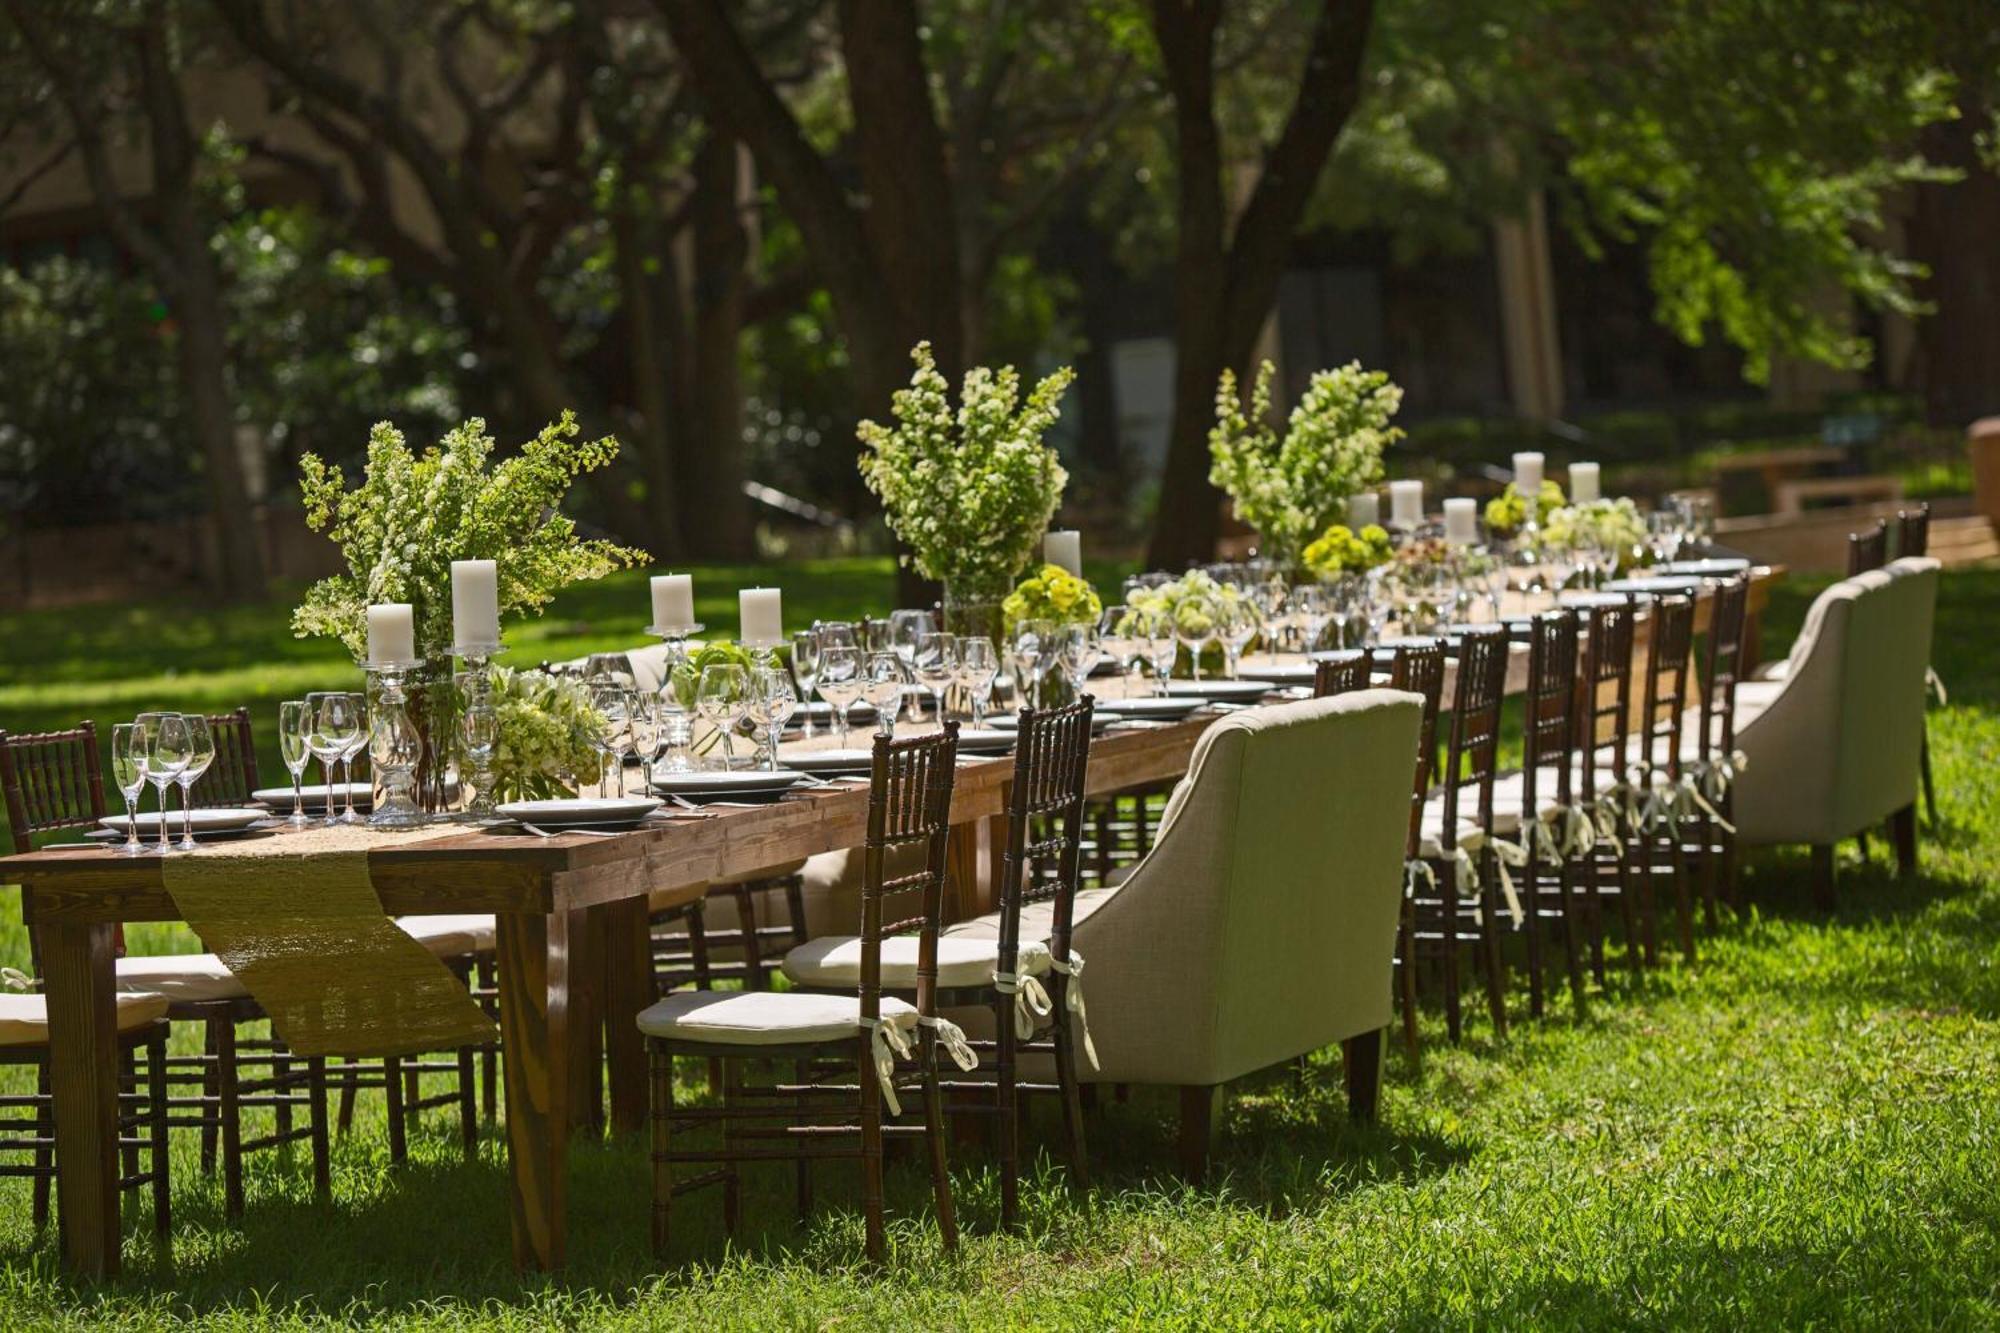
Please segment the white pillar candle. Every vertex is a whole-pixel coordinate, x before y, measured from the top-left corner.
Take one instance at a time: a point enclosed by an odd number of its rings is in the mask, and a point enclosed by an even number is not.
[[[1477,508],[1475,500],[1469,498],[1456,497],[1444,499],[1443,506],[1446,538],[1449,543],[1455,545],[1471,545],[1477,541]]]
[[[500,647],[500,638],[497,599],[497,566],[494,560],[459,560],[451,563],[453,629],[455,651],[461,656],[490,652]]]
[[[1399,527],[1414,528],[1422,524],[1423,516],[1423,483],[1419,480],[1396,480],[1389,483],[1391,506],[1391,523]]]
[[[1043,553],[1044,563],[1059,567],[1073,576],[1082,577],[1080,532],[1073,530],[1051,530],[1045,534]]]
[[[1517,492],[1524,497],[1531,498],[1538,495],[1544,478],[1544,455],[1540,452],[1520,452],[1513,455],[1513,484]]]
[[[412,605],[404,603],[371,605],[367,608],[368,658],[371,663],[407,662],[416,659]]]
[[[783,639],[781,600],[781,590],[773,588],[750,588],[739,591],[740,641],[745,644],[774,646]]]
[[[1596,462],[1575,462],[1569,468],[1570,493],[1569,498],[1574,505],[1596,502],[1601,496],[1600,479],[1600,465]]]
[[[694,625],[694,620],[691,576],[683,574],[670,574],[651,577],[652,626],[662,630],[688,630]]]
[[[1380,497],[1375,491],[1364,491],[1349,496],[1346,503],[1347,525],[1351,530],[1358,533],[1363,527],[1380,524]]]

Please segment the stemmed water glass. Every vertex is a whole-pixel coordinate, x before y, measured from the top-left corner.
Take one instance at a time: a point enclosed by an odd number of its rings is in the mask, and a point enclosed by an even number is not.
[[[809,700],[814,691],[820,665],[822,641],[818,630],[795,631],[791,637],[791,670],[797,686],[799,700]],[[810,740],[813,734],[811,712],[806,708],[803,719],[803,739]]]
[[[793,683],[784,668],[767,666],[757,668],[751,673],[747,694],[747,712],[753,727],[763,738],[761,743],[767,771],[778,771],[778,749],[782,729],[797,706]]]
[[[703,668],[697,689],[696,712],[720,734],[723,750],[721,767],[726,770],[732,768],[734,759],[732,733],[744,714],[748,677],[745,667],[735,663],[715,663]]]
[[[975,729],[981,726],[985,710],[990,701],[999,667],[998,653],[993,641],[981,634],[960,639],[958,647],[957,683],[967,691],[971,704],[973,725]]]
[[[192,787],[214,762],[216,751],[212,729],[205,714],[183,714],[183,720],[188,732],[188,758],[175,777],[180,787],[183,813],[183,835],[176,847],[182,851],[194,851],[197,845],[193,837],[192,804]]]
[[[1188,649],[1192,662],[1193,680],[1198,683],[1202,680],[1202,654],[1206,647],[1216,636],[1216,604],[1204,596],[1193,596],[1183,600],[1174,611],[1174,632],[1180,643]]]
[[[667,719],[663,716],[661,695],[635,689],[628,697],[629,725],[631,748],[640,766],[643,786],[649,792],[655,775],[655,766],[667,740]]]
[[[1137,632],[1137,616],[1126,605],[1113,605],[1105,609],[1098,622],[1098,639],[1103,652],[1115,663],[1122,686],[1121,693],[1128,697],[1133,694],[1132,679],[1138,666],[1141,648]]]
[[[877,711],[878,734],[893,738],[895,718],[900,711],[909,672],[898,654],[892,651],[871,653],[863,666],[862,695]]]
[[[591,686],[591,703],[601,722],[592,739],[593,745],[603,757],[600,765],[599,790],[601,796],[610,796],[610,770],[615,768],[618,781],[617,796],[625,796],[624,755],[630,735],[630,698],[632,692],[628,685],[611,677],[598,677]]]
[[[354,733],[344,748],[341,757],[341,791],[344,802],[344,809],[338,820],[344,824],[358,824],[364,822],[363,817],[355,810],[353,791],[355,784],[353,777],[354,760],[369,743],[370,735],[366,694],[351,691],[347,696],[354,711],[356,725]],[[329,809],[334,795],[329,792]]]
[[[155,787],[159,821],[157,851],[163,854],[171,850],[166,793],[190,758],[191,738],[184,719],[178,713],[150,712],[141,714],[135,719],[134,728],[143,734],[146,778]]]
[[[140,794],[145,786],[147,770],[146,766],[144,732],[133,723],[120,723],[113,726],[111,737],[111,755],[114,779],[125,801],[127,816],[127,837],[119,849],[124,855],[138,855],[146,851],[137,834],[137,813]]]
[[[1085,683],[1102,655],[1095,624],[1073,624],[1058,628],[1056,663],[1071,687],[1072,695],[1081,697]]]
[[[1179,654],[1179,642],[1173,626],[1172,615],[1166,611],[1142,614],[1139,627],[1146,657],[1154,673],[1156,694],[1162,697],[1171,695],[1170,683]]]
[[[333,764],[349,752],[350,747],[364,732],[360,710],[355,707],[355,695],[344,692],[320,692],[308,696],[313,716],[306,743],[320,761],[327,788],[325,814],[321,822],[324,826],[336,826],[341,822],[334,800]]]
[[[832,712],[840,747],[844,749],[848,747],[851,707],[862,697],[863,687],[862,669],[863,658],[858,646],[848,643],[828,643],[822,648],[816,687],[820,695]]]
[[[1216,604],[1215,629],[1224,651],[1226,679],[1234,680],[1238,678],[1241,657],[1245,648],[1259,630],[1259,620],[1253,603],[1246,598],[1220,599]]]
[[[1326,589],[1317,583],[1304,583],[1290,590],[1285,603],[1287,615],[1300,631],[1303,651],[1309,655],[1317,649],[1326,624],[1331,617],[1332,611]]]
[[[1017,623],[1011,646],[1023,700],[1029,707],[1039,707],[1041,683],[1047,672],[1054,664],[1052,660],[1057,650],[1055,641],[1056,627],[1052,622],[1042,619],[1028,619]]]
[[[935,701],[938,723],[942,725],[946,717],[945,690],[953,684],[957,674],[959,647],[957,636],[947,632],[926,631],[919,636],[914,653],[913,668],[917,680],[928,688]]]
[[[309,725],[308,706],[304,700],[281,701],[279,712],[279,741],[281,758],[291,776],[294,796],[294,809],[286,822],[295,828],[303,828],[312,821],[303,809],[301,783],[304,771],[311,757],[307,744]]]

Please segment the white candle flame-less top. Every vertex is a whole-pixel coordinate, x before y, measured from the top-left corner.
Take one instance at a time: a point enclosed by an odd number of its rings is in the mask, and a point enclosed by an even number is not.
[[[1423,516],[1423,483],[1418,480],[1396,480],[1389,483],[1391,503],[1391,522],[1397,526],[1413,528],[1421,524]]]
[[[1513,455],[1513,483],[1517,492],[1525,498],[1531,498],[1539,493],[1544,477],[1544,455],[1540,452],[1521,452]]]
[[[781,599],[781,590],[773,588],[750,588],[739,591],[740,641],[746,644],[775,645],[783,639]]]
[[[458,560],[451,563],[454,646],[459,656],[491,652],[500,646],[497,600],[497,566],[494,560]]]
[[[1051,530],[1045,534],[1043,553],[1044,563],[1059,567],[1073,576],[1082,577],[1080,532],[1073,530]]]
[[[1380,524],[1380,496],[1372,491],[1365,491],[1349,496],[1346,503],[1347,525],[1352,531],[1359,532],[1363,527]]]
[[[653,626],[663,630],[689,630],[694,623],[692,588],[692,577],[683,573],[655,576],[650,580]]]
[[[1601,497],[1600,478],[1600,465],[1595,462],[1576,462],[1569,467],[1570,493],[1569,500],[1575,504],[1585,504],[1595,502]]]
[[[368,660],[372,663],[408,662],[416,659],[412,605],[405,603],[371,605],[367,609],[368,643]]]
[[[1477,526],[1476,503],[1472,498],[1454,497],[1443,500],[1443,505],[1446,539],[1451,545],[1470,545],[1477,541]]]

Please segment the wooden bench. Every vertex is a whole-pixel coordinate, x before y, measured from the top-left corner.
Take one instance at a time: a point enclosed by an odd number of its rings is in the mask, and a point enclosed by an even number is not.
[[[1780,515],[1797,515],[1804,512],[1809,501],[1834,502],[1842,504],[1859,504],[1878,501],[1896,501],[1904,497],[1901,478],[1887,475],[1864,475],[1780,480],[1773,489],[1774,512]]]

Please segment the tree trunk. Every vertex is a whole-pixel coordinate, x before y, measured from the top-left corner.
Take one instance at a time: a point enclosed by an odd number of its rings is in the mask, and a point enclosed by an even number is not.
[[[695,157],[694,270],[692,277],[692,414],[695,428],[681,459],[682,515],[690,549],[706,558],[745,560],[753,554],[751,514],[742,488],[746,479],[739,358],[747,283],[748,238],[739,211],[738,142],[724,134],[710,133]]]
[[[658,560],[674,560],[685,551],[675,482],[672,401],[669,391],[669,353],[661,328],[660,285],[648,270],[649,256],[657,263],[661,237],[629,208],[621,206],[612,221],[623,310],[628,332],[632,406],[638,419],[631,445],[638,457],[645,490],[644,505],[648,526],[646,545]]]
[[[1993,239],[2000,234],[2000,176],[1981,163],[1974,135],[1989,120],[1984,107],[1966,106],[1957,119],[1937,123],[1925,131],[1923,146],[1929,160],[1965,172],[1962,182],[1919,185],[1908,231],[1911,253],[1931,269],[1921,293],[1935,305],[1934,312],[1916,322],[1922,357],[1921,377],[1928,419],[1937,426],[1960,427],[1978,417],[2000,412],[2000,254]]]

